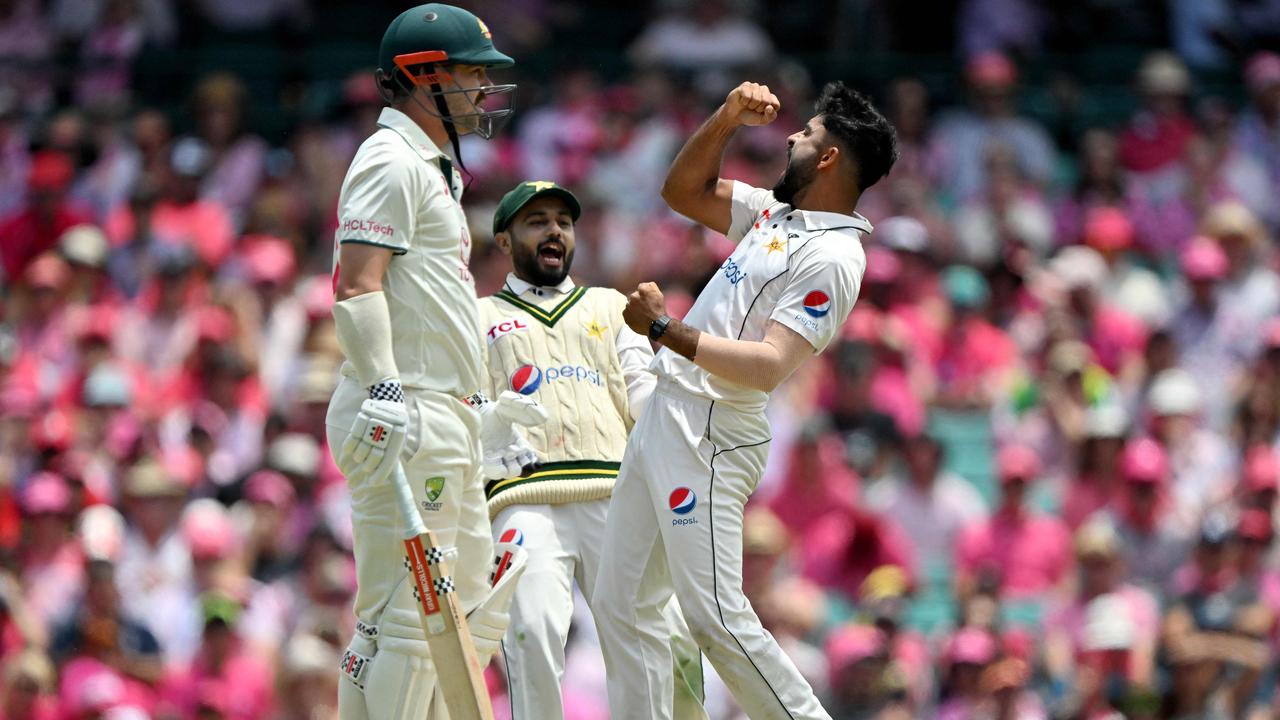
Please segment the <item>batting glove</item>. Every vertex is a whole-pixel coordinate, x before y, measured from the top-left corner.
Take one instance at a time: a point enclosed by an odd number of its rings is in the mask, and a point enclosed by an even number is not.
[[[370,387],[370,398],[364,401],[337,458],[339,467],[349,477],[357,477],[371,484],[380,484],[391,475],[404,444],[409,419],[399,381],[385,381]]]
[[[487,479],[496,480],[519,476],[524,468],[536,464],[538,460],[537,454],[520,428],[539,425],[547,421],[548,415],[542,405],[532,398],[510,391],[504,391],[496,400],[487,402],[479,407],[481,415],[481,435],[483,471]]]

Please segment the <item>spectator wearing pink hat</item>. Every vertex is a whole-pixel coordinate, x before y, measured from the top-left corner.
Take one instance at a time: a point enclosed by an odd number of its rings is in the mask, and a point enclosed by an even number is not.
[[[836,629],[826,641],[826,650],[831,696],[827,705],[836,718],[859,718],[894,717],[893,713],[908,713],[902,675],[895,669],[889,655],[886,639],[881,631],[873,626],[850,624]]]
[[[1121,467],[1124,485],[1114,505],[1095,517],[1112,522],[1121,539],[1122,553],[1128,579],[1162,597],[1175,571],[1181,564],[1191,546],[1185,527],[1170,512],[1168,459],[1162,446],[1150,437],[1128,441],[1122,456]]]
[[[1250,96],[1250,106],[1241,113],[1236,122],[1235,143],[1242,153],[1262,160],[1275,183],[1280,183],[1280,55],[1270,51],[1259,51],[1249,59],[1244,70],[1244,80]]]
[[[995,638],[986,630],[973,627],[961,627],[946,642],[942,658],[942,701],[935,716],[936,720],[971,720],[979,710],[984,698],[980,681],[984,671],[997,657],[997,644]]]
[[[1070,532],[1062,519],[1031,509],[1027,500],[1028,485],[1038,480],[1041,470],[1039,457],[1028,446],[1010,445],[1000,449],[996,461],[1001,491],[1000,504],[989,519],[967,526],[961,533],[956,544],[956,584],[960,597],[968,596],[979,584],[998,587],[1002,597],[1021,600],[1042,600],[1063,585],[1071,565]]]
[[[1186,297],[1170,322],[1170,333],[1178,350],[1179,364],[1199,380],[1207,400],[1206,415],[1211,427],[1225,427],[1230,413],[1231,389],[1239,374],[1255,353],[1258,345],[1256,321],[1251,312],[1241,313],[1240,308],[1221,302],[1219,288],[1229,271],[1227,256],[1218,243],[1210,238],[1198,236],[1189,241],[1179,257],[1181,271],[1186,281]]]
[[[24,536],[18,550],[21,583],[26,603],[45,627],[65,618],[71,611],[84,585],[84,558],[79,545],[71,530],[71,521],[77,510],[72,492],[64,478],[51,472],[39,472],[26,479],[19,494],[19,504],[24,520]]]
[[[288,521],[293,512],[296,499],[295,489],[286,476],[274,470],[264,469],[251,474],[243,486],[244,503],[249,507],[243,534],[245,540],[242,550],[244,565],[255,580],[262,582],[271,582],[284,576],[293,569],[298,548],[289,531]]]
[[[1046,623],[1045,660],[1050,679],[1056,686],[1080,689],[1092,684],[1100,686],[1115,685],[1154,689],[1160,614],[1157,599],[1145,590],[1124,581],[1122,538],[1109,520],[1101,517],[1085,523],[1075,534],[1074,548],[1079,577],[1075,593],[1050,612]],[[1074,697],[1075,704],[1087,704],[1094,698]]]
[[[964,200],[982,192],[987,186],[986,159],[994,145],[1006,146],[1017,163],[1017,172],[1034,184],[1045,185],[1050,181],[1056,157],[1052,143],[1044,129],[1034,122],[1018,115],[1016,111],[1015,92],[1018,76],[1017,68],[1009,58],[996,52],[982,52],[971,57],[965,65],[964,74],[969,89],[970,107],[949,112],[939,117],[930,136],[929,146],[940,189],[954,200]]]
[[[1250,594],[1268,610],[1274,623],[1270,631],[1273,641],[1280,626],[1280,571],[1268,559],[1275,537],[1275,524],[1271,511],[1257,508],[1245,508],[1240,513],[1236,528],[1236,535],[1239,541],[1237,564],[1238,586],[1246,595]]]
[[[244,279],[255,291],[250,302],[249,297],[242,298],[255,320],[252,338],[258,357],[258,375],[271,406],[282,407],[286,403],[288,391],[292,389],[290,373],[295,370],[308,327],[308,314],[302,298],[293,293],[297,262],[293,245],[285,239],[267,235],[251,235],[242,239],[237,253]]]

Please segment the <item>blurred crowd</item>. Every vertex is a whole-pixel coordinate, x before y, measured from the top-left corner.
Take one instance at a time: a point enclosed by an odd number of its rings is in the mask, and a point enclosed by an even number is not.
[[[975,0],[959,3],[951,93],[908,73],[868,85],[898,129],[902,160],[858,207],[874,224],[860,299],[838,342],[775,394],[770,468],[745,517],[745,583],[756,610],[839,718],[1265,718],[1280,715],[1280,551],[1274,541],[1280,469],[1280,56],[1248,45],[1277,27],[1275,2],[1169,2],[1167,45],[1129,68],[1136,107],[1123,122],[1074,127],[1023,113],[1027,62],[1067,30],[1033,1]],[[340,358],[329,313],[336,196],[347,164],[382,107],[368,69],[333,84],[294,82],[291,107],[316,106],[273,136],[253,124],[283,99],[258,96],[243,72],[192,73],[155,104],[132,87],[148,48],[173,48],[201,35],[270,32],[295,43],[321,14],[308,0],[0,0],[0,720],[333,718],[339,653],[351,633],[353,574],[346,488],[326,448],[322,422]],[[730,2],[660,3],[625,48],[625,73],[611,78],[586,61],[519,76],[523,108],[498,140],[462,142],[478,289],[496,291],[508,267],[487,237],[495,201],[517,180],[553,179],[584,198],[574,274],[582,283],[626,288],[655,279],[681,312],[733,248],[666,210],[657,192],[673,153],[728,87],[744,77],[767,81],[784,108],[774,125],[739,133],[723,174],[769,188],[782,168],[786,135],[802,124],[819,80],[785,56],[796,43]],[[510,54],[536,53],[567,20],[565,6],[528,0],[472,3]],[[584,611],[575,625],[564,692],[574,720],[604,717],[604,682],[592,625]],[[893,23],[893,3],[816,3],[839,12],[821,37],[843,38],[846,23]],[[715,720],[745,717],[712,676],[706,702]],[[1195,81],[1205,72],[1233,73],[1226,96],[1200,92]],[[1151,3],[1083,3],[1088,8],[1140,13]],[[499,663],[488,673],[500,716],[504,684]]]

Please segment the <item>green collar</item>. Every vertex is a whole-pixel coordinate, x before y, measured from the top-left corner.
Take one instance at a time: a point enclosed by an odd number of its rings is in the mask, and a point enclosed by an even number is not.
[[[583,286],[578,286],[567,294],[565,298],[550,310],[544,309],[517,296],[505,289],[499,291],[494,296],[525,311],[547,327],[553,327],[568,311],[574,305],[585,295],[587,288]]]

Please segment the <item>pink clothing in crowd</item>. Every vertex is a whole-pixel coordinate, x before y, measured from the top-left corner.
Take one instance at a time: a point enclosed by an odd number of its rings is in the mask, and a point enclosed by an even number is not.
[[[956,551],[956,566],[959,573],[973,577],[989,571],[999,575],[1002,595],[1015,598],[1037,595],[1050,591],[1061,583],[1072,566],[1073,561],[1070,530],[1059,518],[1035,512],[1016,513],[1002,510],[986,521],[968,526],[960,535]]]

